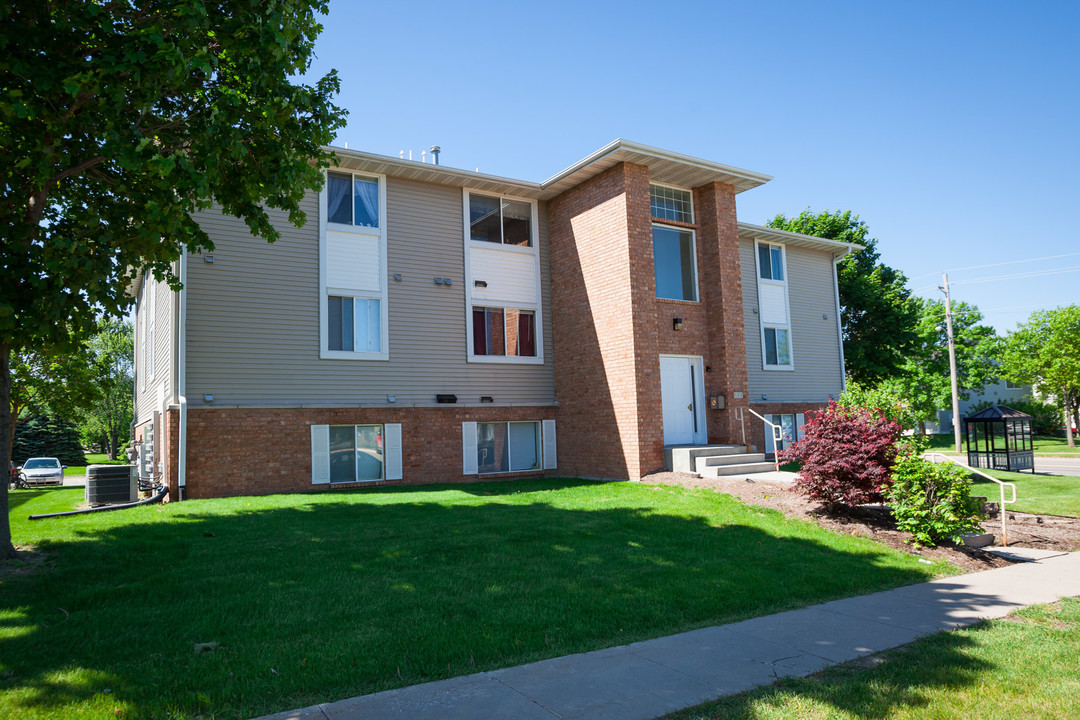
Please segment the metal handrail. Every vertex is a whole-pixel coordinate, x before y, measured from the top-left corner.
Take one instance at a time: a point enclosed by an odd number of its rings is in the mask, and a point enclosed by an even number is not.
[[[778,471],[780,465],[776,448],[779,448],[783,441],[783,436],[782,427],[771,422],[755,411],[747,406],[735,406],[736,416],[739,420],[741,425],[742,441],[743,446],[747,445],[746,438],[745,416],[743,410],[748,411],[760,419],[772,429],[774,442],[774,468]]]
[[[1000,493],[999,511],[1001,516],[1002,530],[1002,546],[1008,547],[1007,537],[1005,505],[1015,503],[1017,499],[1016,484],[1000,480],[980,470],[958,461],[942,453],[930,452],[923,455],[926,460],[937,457],[957,465],[972,473],[979,475],[998,484]],[[1005,499],[1005,489],[1007,485],[1011,489],[1012,497],[1009,501]]]

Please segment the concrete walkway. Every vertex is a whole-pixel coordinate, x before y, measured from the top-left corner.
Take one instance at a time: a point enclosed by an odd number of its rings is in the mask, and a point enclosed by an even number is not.
[[[910,642],[921,636],[1003,616],[1020,607],[1080,595],[1080,552],[1045,557],[1026,563],[921,584],[623,646],[363,696],[267,716],[263,720],[429,720],[503,718],[526,720],[643,720],[773,682],[780,677],[806,675],[831,665]]]

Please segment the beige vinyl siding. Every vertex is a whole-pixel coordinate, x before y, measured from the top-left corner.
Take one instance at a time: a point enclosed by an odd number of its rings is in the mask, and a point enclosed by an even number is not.
[[[797,401],[827,401],[829,396],[838,397],[842,390],[841,361],[836,311],[833,259],[830,253],[789,245],[785,246],[793,364],[795,370],[764,370],[763,363],[760,315],[753,310],[763,308],[758,295],[754,242],[748,239],[739,239],[743,291],[749,398],[751,403]]]
[[[303,229],[292,227],[281,214],[272,215],[283,236],[273,246],[251,236],[243,223],[211,212],[199,219],[216,244],[213,265],[193,256],[189,265],[187,312],[187,396],[191,407],[202,405],[204,393],[214,394],[214,405],[335,405],[382,404],[392,394],[400,405],[433,405],[436,393],[456,394],[460,404],[477,404],[482,395],[492,396],[496,404],[544,404],[554,402],[548,281],[542,282],[544,365],[467,364],[462,189],[387,178],[388,300],[389,360],[320,359],[318,196],[310,193],[303,204],[308,221]],[[547,228],[541,204],[540,241],[542,275],[547,276]],[[435,277],[452,279],[450,287],[434,284]]]
[[[150,276],[143,278],[143,289],[135,320],[136,373],[142,373],[142,383],[137,376],[135,401],[136,423],[141,423],[150,419],[153,412],[162,410],[162,396],[167,404],[171,400],[173,390],[172,367],[174,354],[173,309],[174,294],[167,283],[154,281]],[[144,344],[141,333],[145,332],[149,337],[151,325],[148,317],[144,327],[139,316],[149,311],[148,291],[154,293],[153,312],[155,324],[154,337],[153,370],[152,379],[149,364],[149,352],[142,351],[149,346]]]

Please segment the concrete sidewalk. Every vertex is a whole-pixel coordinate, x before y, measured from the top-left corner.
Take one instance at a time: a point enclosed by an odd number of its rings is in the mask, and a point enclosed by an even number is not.
[[[924,583],[749,620],[603,650],[373,694],[267,716],[262,720],[412,720],[504,718],[527,720],[643,720],[770,683],[783,676],[803,676],[831,665],[910,642],[921,636],[1004,616],[1016,608],[1080,595],[1080,554],[1058,554],[1022,564]]]

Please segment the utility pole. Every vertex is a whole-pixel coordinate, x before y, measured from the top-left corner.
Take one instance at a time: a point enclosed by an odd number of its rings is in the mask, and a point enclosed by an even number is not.
[[[947,273],[943,273],[943,290],[945,294],[946,304],[946,324],[950,366],[950,373],[955,452],[961,454],[961,440],[958,385],[955,346],[953,330],[953,316],[951,306],[951,298]]]

